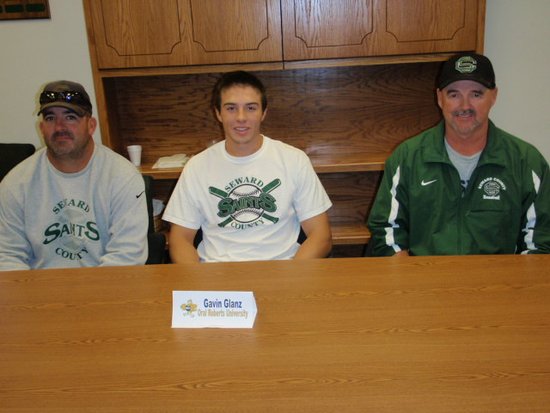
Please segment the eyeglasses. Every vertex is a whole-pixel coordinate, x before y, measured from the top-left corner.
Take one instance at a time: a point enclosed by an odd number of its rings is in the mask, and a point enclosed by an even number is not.
[[[39,103],[42,105],[49,103],[58,102],[62,102],[74,104],[82,107],[88,109],[86,110],[91,110],[91,104],[85,96],[79,92],[75,91],[56,92],[50,91],[45,91],[40,94]]]

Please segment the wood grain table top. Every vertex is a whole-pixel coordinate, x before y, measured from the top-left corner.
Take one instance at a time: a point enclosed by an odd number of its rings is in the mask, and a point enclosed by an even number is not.
[[[463,257],[350,258],[301,261],[284,261],[24,271],[0,273],[0,411],[8,412],[346,412],[550,412],[550,256],[475,256]],[[172,294],[173,290],[253,291],[259,311],[253,329],[171,329]]]

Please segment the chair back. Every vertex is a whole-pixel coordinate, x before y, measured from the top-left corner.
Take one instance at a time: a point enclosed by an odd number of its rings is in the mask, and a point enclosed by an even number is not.
[[[145,186],[145,191],[148,214],[149,224],[148,229],[148,233],[154,233],[154,217],[153,206],[152,185],[154,180],[151,176],[147,175],[143,175],[144,182]]]
[[[152,191],[153,177],[147,175],[143,175],[145,186],[145,191],[148,214],[148,248],[149,252],[146,264],[163,264],[166,253],[166,237],[164,233],[160,232],[155,232],[154,223],[153,198]]]
[[[25,159],[30,156],[35,152],[35,147],[33,144],[21,143],[0,143],[0,182],[12,168]]]

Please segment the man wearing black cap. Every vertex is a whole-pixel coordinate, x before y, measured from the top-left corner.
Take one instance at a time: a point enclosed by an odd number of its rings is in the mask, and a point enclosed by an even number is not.
[[[444,119],[436,126],[401,144],[387,160],[383,179],[368,220],[371,237],[370,253],[379,256],[402,255],[522,254],[550,252],[550,180],[548,164],[539,151],[529,144],[496,127],[489,119],[489,113],[496,101],[497,93],[493,68],[488,58],[479,54],[463,53],[452,58],[443,64],[437,80],[437,101]]]
[[[0,184],[0,270],[144,264],[147,256],[147,235],[148,219],[143,180],[136,168],[127,160],[104,146],[95,144],[92,136],[98,123],[92,115],[92,107],[88,94],[80,84],[63,80],[47,84],[40,96],[40,108],[38,114],[43,116],[39,126],[46,146],[11,170]]]

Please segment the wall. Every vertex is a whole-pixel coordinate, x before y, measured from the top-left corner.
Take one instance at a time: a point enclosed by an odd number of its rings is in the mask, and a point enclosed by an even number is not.
[[[50,0],[51,20],[0,21],[0,97],[0,142],[28,142],[42,146],[36,127],[37,95],[42,86],[49,81],[65,78],[81,82],[91,94],[95,107],[95,100],[85,28],[82,2],[73,0]],[[550,161],[550,139],[545,139],[550,129],[550,95],[547,91],[550,87],[548,72],[550,65],[550,52],[546,41],[550,36],[550,26],[546,23],[550,15],[550,0],[487,0],[487,10],[485,52],[494,63],[499,89],[499,98],[491,117],[499,126],[535,144]],[[99,130],[95,137],[100,140]]]
[[[497,103],[490,116],[498,126],[532,143],[550,160],[550,94],[548,90],[550,86],[550,48],[547,43],[550,36],[550,0],[487,0],[486,34],[485,41],[485,53],[493,62],[496,74],[496,81],[499,91]]]
[[[74,0],[49,0],[51,19],[6,21],[0,21],[0,142],[29,142],[38,147],[44,146],[37,128],[38,95],[43,86],[50,81],[62,79],[74,80],[82,84],[90,94],[95,109],[95,98],[89,53],[87,42],[82,2]],[[100,140],[99,130],[95,135],[96,140]]]

